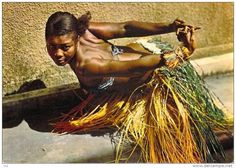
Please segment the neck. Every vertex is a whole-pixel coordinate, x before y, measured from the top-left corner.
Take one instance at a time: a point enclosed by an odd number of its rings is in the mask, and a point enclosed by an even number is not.
[[[76,61],[76,60],[75,56],[76,58],[75,54],[73,58],[71,58],[71,59],[69,63],[68,63],[72,69],[72,65],[73,67]]]

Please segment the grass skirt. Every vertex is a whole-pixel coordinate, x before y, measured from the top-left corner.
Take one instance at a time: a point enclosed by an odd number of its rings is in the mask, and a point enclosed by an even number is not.
[[[228,132],[230,124],[229,119],[223,111],[221,104],[215,96],[206,87],[204,82],[189,62],[186,62],[171,70],[165,67],[154,70],[150,80],[136,88],[128,88],[117,91],[107,91],[96,94],[89,94],[86,100],[66,114],[62,120],[54,125],[55,132],[64,133],[84,132],[97,130],[102,128],[113,127],[118,127],[119,138],[116,150],[116,161],[129,160],[137,149],[141,152],[137,160],[139,162],[164,163],[195,163],[214,162],[214,155],[218,153],[224,158],[223,149],[219,142],[217,137],[214,132],[219,131]],[[127,142],[131,148],[126,147]]]

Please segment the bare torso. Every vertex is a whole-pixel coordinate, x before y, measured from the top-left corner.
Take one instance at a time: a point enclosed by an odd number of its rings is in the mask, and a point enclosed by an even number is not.
[[[84,35],[80,37],[79,44],[79,51],[77,51],[76,55],[76,59],[70,65],[82,85],[88,87],[95,87],[102,83],[110,77],[91,77],[83,76],[78,67],[78,63],[79,65],[83,60],[84,59],[90,58],[109,59],[122,61],[126,61],[138,59],[146,55],[150,55],[151,53],[146,50],[141,46],[137,43],[132,43],[126,46],[117,46],[123,50],[123,53],[119,54],[115,56],[112,55],[112,51],[111,44],[101,39],[99,39],[90,32],[89,33],[88,29]],[[121,87],[127,85],[139,85],[145,81],[147,80],[147,79],[150,75],[151,71],[149,71],[140,76],[130,77],[115,77],[115,82],[114,80],[113,88]]]

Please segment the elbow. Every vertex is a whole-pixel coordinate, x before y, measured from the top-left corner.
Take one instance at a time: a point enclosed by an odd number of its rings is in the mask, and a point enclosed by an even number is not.
[[[116,24],[112,27],[112,31],[113,33],[111,35],[110,39],[119,38],[127,37],[126,36],[126,30],[127,32],[126,28],[127,22],[124,22]]]

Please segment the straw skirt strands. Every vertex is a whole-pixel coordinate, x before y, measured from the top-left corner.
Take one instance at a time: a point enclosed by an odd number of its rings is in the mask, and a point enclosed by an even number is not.
[[[129,160],[135,152],[135,150],[140,150],[140,157],[138,161],[142,162],[161,163],[191,163],[214,162],[214,154],[220,153],[223,158],[224,156],[223,149],[218,140],[214,132],[215,130],[219,131],[228,132],[230,124],[229,120],[223,111],[218,100],[206,87],[205,83],[197,73],[192,65],[187,61],[171,70],[165,67],[154,70],[150,80],[136,88],[130,88],[118,91],[112,91],[95,94],[90,94],[87,99],[77,107],[72,110],[70,114],[64,117],[62,121],[55,124],[55,132],[67,133],[93,131],[101,128],[114,127],[118,127],[119,137],[116,152],[116,161]],[[130,144],[131,148],[123,159],[128,148],[125,147],[127,142]],[[76,117],[78,113],[80,117]]]

